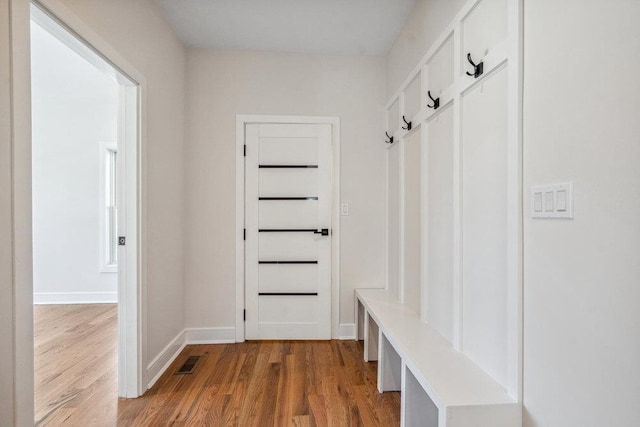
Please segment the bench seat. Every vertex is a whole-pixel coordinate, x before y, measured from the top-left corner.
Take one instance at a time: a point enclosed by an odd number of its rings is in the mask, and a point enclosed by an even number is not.
[[[364,327],[365,349],[369,360],[378,360],[378,387],[381,391],[402,390],[402,413],[403,425],[413,425],[447,427],[481,426],[494,427],[521,427],[521,406],[495,380],[463,354],[455,350],[452,345],[435,330],[420,320],[418,315],[397,301],[386,289],[357,289],[356,294],[358,320],[356,324]]]

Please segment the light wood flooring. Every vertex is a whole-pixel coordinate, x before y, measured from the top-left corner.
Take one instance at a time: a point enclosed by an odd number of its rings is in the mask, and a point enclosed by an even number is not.
[[[112,304],[34,305],[35,397],[35,423],[39,426],[79,426],[102,425],[107,420],[115,420],[117,415],[117,304]]]
[[[102,337],[103,350],[97,350],[97,346],[62,333],[62,329],[76,330],[86,337],[92,327],[84,325],[103,317],[109,317],[107,311],[83,320],[76,326],[48,326],[62,338],[58,340],[47,336],[47,327],[36,325],[36,351],[41,358],[62,359],[49,361],[43,373],[38,372],[42,362],[36,364],[37,389],[44,390],[46,384],[63,380],[63,375],[53,374],[58,363],[64,372],[71,373],[68,391],[61,386],[49,386],[48,401],[37,397],[36,420],[43,420],[39,425],[102,426],[398,426],[400,419],[400,394],[395,392],[380,394],[376,388],[376,363],[364,363],[362,343],[351,341],[267,341],[232,344],[188,346],[153,387],[139,399],[117,400],[115,311],[111,317],[113,333],[111,344],[105,342],[108,331],[94,332]],[[46,357],[38,348],[38,343],[57,341],[68,339],[68,344],[56,343],[62,349],[79,345],[77,354],[83,353],[95,361],[88,363],[92,368],[80,368],[86,364],[79,360],[68,360],[63,349]],[[190,355],[203,356],[192,375],[173,375]],[[71,312],[62,317],[80,320],[79,306],[65,306]],[[111,353],[111,357],[98,358],[97,354]],[[43,313],[36,312],[36,323]],[[105,366],[97,366],[99,358]],[[94,351],[79,350],[89,347]]]

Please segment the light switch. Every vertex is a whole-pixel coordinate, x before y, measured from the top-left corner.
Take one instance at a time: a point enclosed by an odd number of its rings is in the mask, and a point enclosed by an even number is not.
[[[348,203],[342,203],[341,206],[341,215],[344,216],[348,216],[349,214],[349,207]]]
[[[554,210],[554,192],[552,191],[545,191],[544,204],[544,211],[547,212],[553,212]]]
[[[531,208],[531,217],[536,218],[573,218],[573,201],[572,199],[573,185],[572,181],[567,183],[537,186],[531,187]]]
[[[558,190],[556,194],[556,210],[559,212],[565,212],[567,209],[567,194],[566,190]]]
[[[543,193],[541,192],[535,192],[534,195],[533,206],[534,212],[542,212],[543,210]]]

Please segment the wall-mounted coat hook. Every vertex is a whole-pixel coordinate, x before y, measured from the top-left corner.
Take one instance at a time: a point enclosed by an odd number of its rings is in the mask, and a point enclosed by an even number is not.
[[[403,126],[402,129],[407,130],[407,131],[412,129],[412,122],[406,120],[404,115],[403,114],[402,119],[406,125],[406,127]]]
[[[472,76],[475,78],[477,78],[483,74],[483,63],[482,61],[477,64],[474,63],[471,57],[471,53],[468,53],[467,56],[468,61],[474,68],[474,73],[466,72],[467,75]]]
[[[393,136],[390,136],[386,131],[385,134],[388,139],[384,142],[386,143],[391,144],[393,144],[394,140]]]
[[[433,105],[427,105],[428,108],[431,108],[435,110],[439,108],[440,104],[440,99],[439,97],[434,99],[431,94],[429,90],[428,92],[428,96],[429,98],[433,103]]]

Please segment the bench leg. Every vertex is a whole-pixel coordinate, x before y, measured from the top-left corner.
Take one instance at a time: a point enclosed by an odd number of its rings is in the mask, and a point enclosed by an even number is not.
[[[402,361],[399,355],[384,335],[383,331],[379,331],[379,351],[378,374],[378,388],[380,392],[391,391],[401,391]]]
[[[445,425],[439,423],[439,412],[436,406],[427,394],[408,367],[403,362],[402,373],[401,410],[401,427],[437,427]]]
[[[366,362],[378,360],[378,341],[379,329],[377,324],[373,321],[368,313],[366,312],[364,322],[364,334],[365,338],[364,349],[364,359]]]

